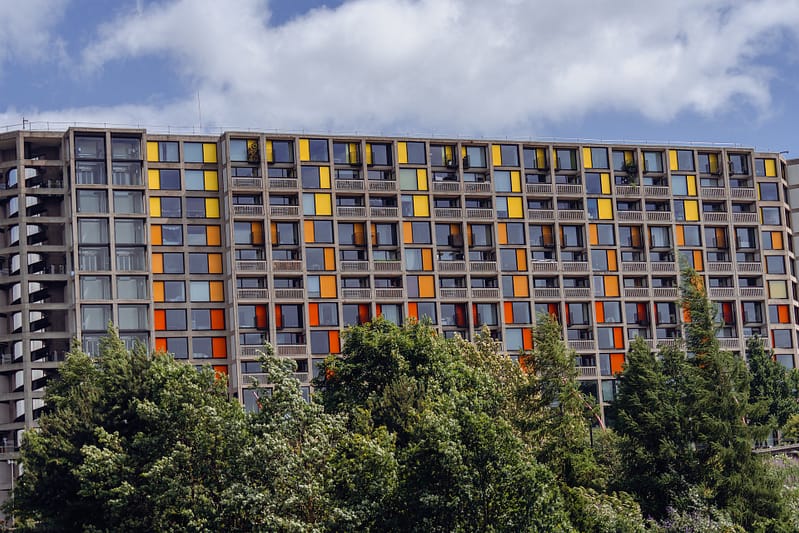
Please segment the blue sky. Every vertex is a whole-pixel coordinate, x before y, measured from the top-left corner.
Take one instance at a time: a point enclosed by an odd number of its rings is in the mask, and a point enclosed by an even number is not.
[[[793,124],[799,123],[799,3],[795,0],[672,0],[663,3],[634,0],[364,0],[138,0],[0,0],[0,126],[31,121],[103,123],[214,131],[218,128],[348,133],[510,138],[573,138],[665,142],[730,142],[799,155]]]

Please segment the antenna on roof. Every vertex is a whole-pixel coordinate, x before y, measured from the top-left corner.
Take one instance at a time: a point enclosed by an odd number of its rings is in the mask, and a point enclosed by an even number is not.
[[[201,106],[200,93],[201,92],[197,91],[197,101],[198,113],[199,125],[201,131],[203,128],[203,124]]]

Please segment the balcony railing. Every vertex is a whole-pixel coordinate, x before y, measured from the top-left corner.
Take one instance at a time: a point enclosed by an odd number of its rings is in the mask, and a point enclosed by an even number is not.
[[[653,287],[652,290],[653,297],[658,298],[677,298],[679,294],[678,287]]]
[[[646,211],[646,221],[665,222],[671,222],[673,219],[673,214],[668,211]]]
[[[651,265],[651,270],[654,272],[677,272],[677,267],[676,263],[670,262],[653,262]]]
[[[555,219],[554,211],[550,210],[528,209],[528,220],[535,221],[551,221]]]
[[[568,340],[569,347],[575,350],[580,351],[589,351],[595,349],[595,342],[592,338],[591,340]]]
[[[341,217],[360,218],[366,218],[366,208],[357,206],[337,206],[336,209],[337,216]]]
[[[275,288],[275,299],[286,299],[299,300],[303,299],[305,294],[304,289],[300,288]]]
[[[578,377],[596,377],[598,374],[596,366],[589,366],[585,367],[581,366],[577,367]]]
[[[397,182],[394,180],[368,180],[368,191],[395,191],[397,188]]]
[[[233,205],[233,211],[234,215],[251,216],[262,216],[264,213],[264,205]]]
[[[556,191],[558,195],[582,195],[583,191],[582,185],[576,184],[556,184]]]
[[[495,217],[494,210],[492,209],[470,208],[466,208],[466,214],[467,218],[472,219],[488,219],[493,220]]]
[[[370,207],[370,213],[371,217],[380,218],[397,218],[399,214],[399,211],[397,207]]]
[[[244,300],[262,300],[269,299],[269,290],[264,288],[250,288],[248,289],[238,289],[237,294],[238,298]]]
[[[232,177],[232,185],[233,189],[254,189],[261,190],[263,187],[263,182],[262,178],[258,177]]]
[[[644,195],[647,197],[671,197],[671,192],[669,187],[659,186],[644,186]]]
[[[733,223],[753,223],[755,224],[759,223],[758,214],[756,213],[733,213]]]
[[[763,269],[762,268],[762,263],[758,262],[749,262],[745,263],[737,263],[737,273],[762,273]]]
[[[726,223],[729,221],[729,217],[728,213],[724,212],[703,212],[703,218],[705,222],[720,223]]]
[[[528,194],[537,194],[552,195],[552,185],[548,183],[543,183],[539,184],[526,184],[526,190]]]
[[[270,178],[268,181],[269,190],[296,190],[298,187],[298,179],[280,178]]]
[[[765,295],[765,291],[763,287],[740,287],[739,292],[741,297],[752,298],[763,298]]]
[[[561,298],[560,288],[555,287],[553,288],[533,288],[533,294],[535,298]]]
[[[270,216],[283,217],[295,217],[299,216],[299,206],[294,206],[272,205],[269,210]]]
[[[621,266],[622,266],[622,272],[627,273],[648,273],[648,266],[646,262],[623,262]]]
[[[554,260],[532,260],[530,263],[530,270],[533,272],[557,272],[559,268],[558,262]]]
[[[236,260],[236,272],[263,273],[268,273],[268,265],[267,261],[251,260]]]
[[[466,263],[463,261],[437,261],[437,267],[439,272],[445,272],[449,273],[456,272],[466,272]]]
[[[339,267],[342,272],[367,272],[369,269],[369,261],[340,261]]]
[[[432,186],[433,192],[461,192],[461,183],[457,181],[433,181]]]
[[[483,273],[492,272],[497,272],[497,265],[496,261],[471,261],[469,264],[469,268],[471,272],[479,272]]]
[[[434,214],[436,218],[440,218],[442,219],[446,218],[455,219],[463,219],[463,210],[460,208],[434,208]]]
[[[733,268],[731,262],[717,262],[708,262],[707,267],[707,272],[732,272]]]
[[[741,346],[740,339],[736,337],[732,338],[719,338],[719,344],[721,349],[728,350],[735,350],[740,349]]]
[[[494,300],[499,298],[499,288],[492,288],[488,287],[484,288],[478,288],[471,288],[471,297],[474,299],[490,299]]]
[[[403,269],[400,261],[374,261],[374,270],[377,272],[399,272]]]
[[[278,272],[293,272],[297,273],[301,271],[303,266],[302,261],[296,260],[274,260],[273,263],[273,271]]]
[[[403,299],[405,295],[404,288],[375,288],[375,299]]]
[[[643,213],[640,211],[627,211],[619,210],[616,214],[618,221],[643,221]]]
[[[277,355],[307,355],[307,345],[277,345]]]
[[[336,190],[360,191],[364,189],[364,184],[363,180],[335,180],[335,186]]]
[[[372,290],[369,288],[342,288],[341,291],[342,297],[346,299],[359,299],[372,300]]]
[[[756,192],[754,188],[749,188],[743,187],[741,188],[734,188],[730,190],[730,194],[731,198],[736,199],[742,199],[757,200]]]
[[[589,267],[588,262],[582,261],[561,261],[561,270],[564,272],[589,272]]]
[[[727,189],[720,187],[701,187],[700,189],[702,198],[723,199],[727,197]]]
[[[563,290],[565,298],[586,298],[590,297],[590,289],[587,287],[564,287]]]
[[[648,287],[624,287],[623,291],[625,297],[630,298],[650,298],[650,291]]]
[[[464,182],[464,189],[466,193],[487,193],[491,191],[491,182]]]
[[[616,185],[616,192],[617,196],[639,196],[641,193],[641,189],[639,186],[621,185]]]
[[[585,220],[586,216],[586,212],[583,210],[557,210],[557,217],[559,220],[580,221]]]
[[[732,287],[709,287],[708,290],[708,296],[711,298],[733,298],[735,295],[735,289]]]
[[[467,288],[439,288],[439,294],[441,298],[456,299],[466,299],[467,295]]]

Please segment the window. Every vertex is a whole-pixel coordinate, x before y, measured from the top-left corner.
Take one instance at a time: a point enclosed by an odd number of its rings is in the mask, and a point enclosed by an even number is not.
[[[302,187],[306,189],[331,189],[330,172],[329,166],[312,166],[306,165],[301,167]]]
[[[104,331],[108,328],[108,324],[112,321],[112,312],[111,305],[83,305],[81,308],[81,320],[82,330],[87,331]]]
[[[115,239],[117,244],[127,245],[130,244],[145,244],[145,238],[144,221],[140,219],[115,219]]]
[[[767,273],[772,274],[786,274],[785,263],[783,256],[766,256],[766,269]]]
[[[779,201],[779,189],[777,183],[758,183],[759,190],[760,200],[769,201]]]
[[[694,160],[694,155],[692,150],[669,150],[670,166],[670,170],[695,171]]]
[[[561,226],[561,243],[562,247],[584,247],[583,230],[583,226]]]
[[[115,190],[113,193],[114,201],[114,212],[117,214],[144,214],[144,196],[142,191]]]
[[[117,276],[117,297],[119,300],[134,299],[138,300],[147,298],[147,281],[145,277],[141,276]]]
[[[585,147],[583,150],[584,164],[585,168],[600,169],[608,169],[609,165],[607,149],[606,148],[594,147],[593,148]]]
[[[475,224],[469,224],[470,238],[470,246],[477,247],[488,247],[494,245],[493,238],[493,225]]]
[[[105,163],[99,162],[78,161],[76,164],[76,184],[107,184],[106,168]]]
[[[181,201],[180,197],[150,197],[150,206],[151,216],[165,218],[178,218],[182,216],[181,205]]]
[[[218,274],[222,273],[222,254],[190,253],[189,256],[189,274]]]
[[[91,247],[81,246],[79,249],[79,269],[82,271],[103,271],[111,269],[110,253],[108,247]]]
[[[525,237],[524,224],[521,223],[502,222],[498,224],[499,244],[521,245],[525,245]]]
[[[190,298],[192,302],[205,302],[210,301],[219,302],[224,301],[224,295],[223,282],[219,281],[190,281]]]
[[[185,173],[185,186],[186,190],[199,191],[218,191],[218,175],[216,171],[186,170]]]
[[[762,177],[776,177],[776,161],[773,159],[755,159],[755,172],[757,176]]]
[[[793,335],[791,330],[785,329],[773,329],[772,332],[772,336],[773,344],[774,348],[793,348]]]
[[[615,237],[614,226],[611,224],[593,224],[589,227],[592,234],[592,244],[604,246],[615,246]]]
[[[697,196],[696,180],[694,176],[676,175],[672,175],[672,194],[683,196]]]
[[[473,308],[474,326],[480,326],[484,325],[493,326],[498,325],[498,316],[497,305],[492,303],[474,303]]]
[[[329,162],[328,143],[327,139],[300,139],[299,143],[300,147],[300,158],[302,161],[321,162]]]
[[[187,225],[187,244],[191,246],[219,246],[221,243],[220,226],[191,225]]]
[[[137,271],[146,270],[146,256],[144,247],[118,247],[116,249],[116,269],[124,271]]]
[[[621,308],[621,302],[615,302],[607,301],[605,302],[596,302],[597,318],[597,322],[602,323],[622,323]]]
[[[663,172],[662,156],[660,152],[643,151],[643,155],[644,167],[644,172]]]
[[[220,214],[219,207],[219,199],[215,198],[208,198],[186,197],[186,216],[189,218],[219,218]]]
[[[105,141],[104,137],[89,137],[75,136],[75,155],[76,159],[105,159]]]
[[[301,328],[304,326],[303,313],[303,309],[302,305],[290,304],[275,305],[275,320],[277,329],[292,328]]]
[[[83,218],[78,221],[79,244],[109,244],[108,219],[97,219]]]
[[[195,330],[216,330],[225,329],[225,315],[223,309],[194,309],[191,311],[192,329]]]
[[[387,166],[392,165],[391,146],[387,144],[367,143],[366,147],[367,161],[367,165]]]
[[[81,298],[85,300],[106,300],[111,299],[111,282],[109,276],[81,276],[80,280],[81,292]]]
[[[182,281],[153,281],[154,301],[159,302],[168,302],[172,303],[179,302],[185,302],[186,298],[185,291],[185,283]]]
[[[187,328],[187,324],[186,309],[174,309],[158,310],[158,309],[154,311],[155,329],[158,331],[185,331]]]
[[[265,329],[267,325],[266,319],[267,315],[266,305],[238,305],[238,315],[239,325],[241,328],[256,329]]]
[[[103,190],[80,189],[76,192],[77,198],[77,211],[83,213],[107,213],[108,209],[107,192]]]
[[[407,142],[401,141],[397,143],[398,161],[401,164],[405,164],[422,165],[426,164],[426,151],[424,142]]]
[[[119,319],[117,324],[120,330],[142,330],[149,329],[148,316],[148,307],[145,305],[118,305],[118,311]]]
[[[729,166],[730,174],[749,174],[748,163],[748,154],[729,154]]]
[[[303,207],[303,215],[315,215],[328,216],[332,215],[332,205],[331,194],[327,193],[305,193],[302,195]]]
[[[492,148],[493,162],[494,166],[519,166],[519,160],[518,147],[515,145],[493,145]]]
[[[698,247],[702,246],[701,239],[701,227],[694,225],[683,225],[677,227],[678,235],[682,231],[682,241],[678,240],[678,245],[683,246],[687,246]]]
[[[191,163],[217,163],[216,143],[212,143],[184,142],[184,161]]]
[[[671,227],[650,227],[650,248],[671,248]]]
[[[305,243],[327,244],[331,244],[334,242],[333,233],[333,222],[325,220],[326,221],[305,221]]]
[[[781,225],[780,208],[776,207],[761,207],[761,220],[762,224],[773,225]]]
[[[577,170],[577,157],[576,150],[572,149],[556,149],[556,154],[557,170]]]
[[[178,338],[160,338],[156,339],[156,350],[165,351],[163,352],[171,353],[175,359],[188,359],[188,339],[184,337]]]
[[[168,141],[149,141],[147,144],[147,160],[153,162],[179,162],[179,151],[178,142]]]

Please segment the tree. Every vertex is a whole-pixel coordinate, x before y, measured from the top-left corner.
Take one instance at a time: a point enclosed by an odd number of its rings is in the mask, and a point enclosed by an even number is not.
[[[793,415],[797,413],[797,401],[791,388],[788,372],[780,363],[776,361],[765,347],[763,339],[755,336],[747,340],[747,359],[751,376],[748,420],[755,439],[764,440],[770,434],[782,428]]]
[[[231,468],[234,454],[247,442],[243,412],[237,403],[228,399],[224,383],[210,368],[198,372],[191,366],[178,363],[164,354],[148,354],[141,345],[128,352],[113,329],[102,343],[99,357],[93,360],[74,344],[61,369],[59,378],[49,384],[45,398],[47,408],[37,431],[26,432],[21,451],[23,472],[14,494],[13,507],[20,522],[40,530],[112,530],[145,531],[172,529],[216,529],[216,517],[220,514],[222,493],[237,473]]]

